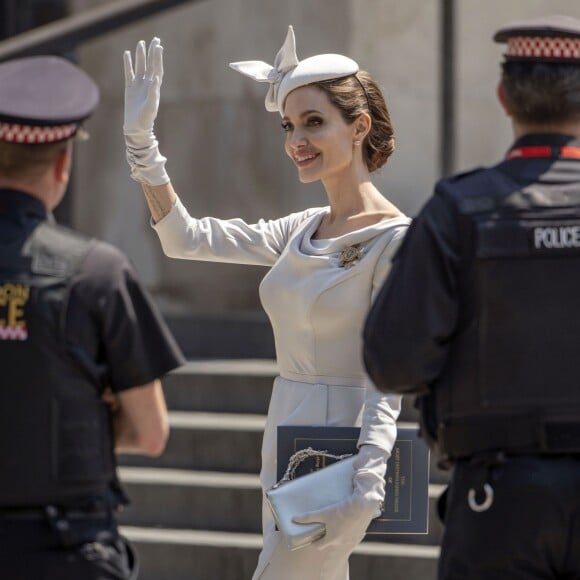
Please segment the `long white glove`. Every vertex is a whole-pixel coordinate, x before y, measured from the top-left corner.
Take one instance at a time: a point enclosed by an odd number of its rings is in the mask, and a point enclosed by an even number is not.
[[[133,70],[132,60],[130,51],[124,51],[125,93],[124,132],[126,147],[126,157],[131,169],[131,177],[139,182],[151,185],[162,185],[170,181],[165,169],[166,158],[160,154],[156,137],[153,129],[158,110],[163,72],[162,48],[159,38],[153,38],[146,55],[146,43],[141,40],[137,45],[135,55],[135,69]]]
[[[373,445],[363,445],[359,450],[354,465],[355,473],[353,479],[353,493],[345,500],[318,510],[298,515],[292,519],[297,523],[324,523],[326,530],[326,535],[314,544],[320,551],[332,546],[349,546],[353,548],[361,542],[372,519],[380,515],[382,503],[385,493],[385,473],[389,453],[380,448]]]

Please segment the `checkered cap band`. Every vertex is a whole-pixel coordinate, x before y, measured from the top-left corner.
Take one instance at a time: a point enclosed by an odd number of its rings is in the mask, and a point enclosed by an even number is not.
[[[74,135],[78,128],[78,124],[70,124],[58,126],[33,126],[17,124],[0,123],[0,140],[7,142],[23,144],[38,144],[58,142],[69,138]]]
[[[507,44],[507,49],[505,55],[507,58],[554,59],[559,59],[564,60],[569,59],[580,60],[580,39],[563,37],[562,38],[540,37],[521,37],[515,36],[508,39]]]

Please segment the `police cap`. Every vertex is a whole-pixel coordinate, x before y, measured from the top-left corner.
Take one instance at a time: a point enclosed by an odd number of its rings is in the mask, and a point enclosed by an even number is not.
[[[92,114],[99,101],[99,90],[94,81],[80,68],[64,58],[53,56],[40,56],[16,59],[0,63],[0,140],[16,143],[37,144],[52,143],[68,139],[76,134],[82,122]]]
[[[561,15],[553,15],[545,17],[509,23],[498,30],[494,35],[494,41],[508,44],[504,55],[506,60],[538,61],[549,62],[565,62],[580,63],[580,20],[572,17]]]
[[[497,31],[493,37],[496,42],[507,43],[507,49],[504,55],[506,60],[540,61],[547,62],[567,62],[580,63],[580,20],[571,16],[555,15],[529,20],[522,20],[508,24]]]

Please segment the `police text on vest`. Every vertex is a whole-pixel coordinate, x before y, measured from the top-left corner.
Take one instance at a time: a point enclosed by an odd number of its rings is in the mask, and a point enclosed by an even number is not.
[[[534,245],[536,249],[552,249],[575,248],[580,248],[580,225],[564,226],[538,227],[534,228]]]

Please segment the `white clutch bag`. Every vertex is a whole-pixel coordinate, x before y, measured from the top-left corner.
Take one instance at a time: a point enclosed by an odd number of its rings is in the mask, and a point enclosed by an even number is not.
[[[286,472],[281,480],[264,493],[278,528],[285,538],[289,549],[296,550],[306,546],[325,535],[326,531],[324,524],[320,523],[304,524],[293,523],[292,518],[303,513],[324,508],[347,498],[352,494],[355,456],[350,454],[337,456],[323,451],[319,451],[309,448],[298,451],[291,456]],[[304,459],[313,456],[322,456],[337,459],[336,463],[294,479],[295,470]]]

